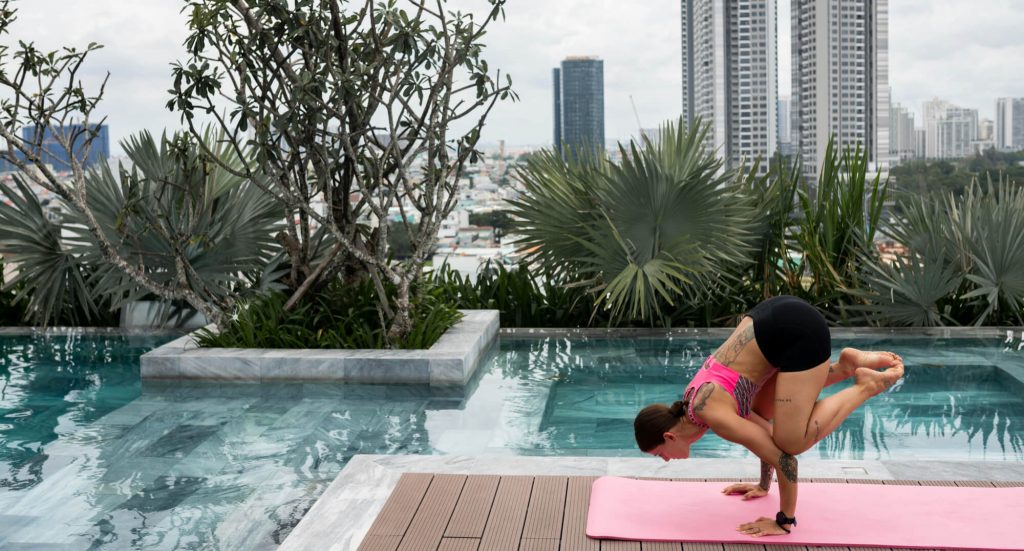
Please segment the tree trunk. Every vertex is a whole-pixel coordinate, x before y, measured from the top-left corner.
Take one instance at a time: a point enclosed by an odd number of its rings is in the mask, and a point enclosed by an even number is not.
[[[389,346],[393,346],[404,339],[411,331],[412,327],[411,312],[410,289],[410,282],[406,277],[402,277],[397,285],[394,314],[388,333],[388,340]]]

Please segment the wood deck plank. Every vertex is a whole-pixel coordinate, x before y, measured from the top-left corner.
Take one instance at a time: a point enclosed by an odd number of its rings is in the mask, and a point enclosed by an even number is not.
[[[556,538],[524,538],[521,541],[519,551],[558,551],[560,542],[560,540]]]
[[[446,537],[442,539],[437,551],[477,551],[480,542],[479,538],[450,538]]]
[[[682,551],[724,551],[724,546],[720,543],[714,543],[700,542],[688,543],[684,542],[682,545]]]
[[[484,530],[479,549],[483,551],[506,551],[517,549],[520,542],[533,482],[533,477],[525,476],[502,476]]]
[[[377,536],[403,536],[428,488],[433,477],[431,474],[411,473],[405,473],[401,477],[381,511],[368,531],[368,535]]]
[[[533,489],[530,496],[526,521],[523,531],[522,539],[559,539],[562,531],[562,523],[565,507],[568,477],[564,476],[539,476],[534,479]]]
[[[995,487],[994,483],[989,481],[982,481],[975,480],[971,481],[955,481],[955,485],[958,487],[971,487],[990,488]]]
[[[444,535],[447,538],[481,538],[496,493],[500,477],[495,475],[475,475],[468,478]]]
[[[641,542],[637,541],[615,540],[601,540],[601,551],[641,551]]]
[[[993,485],[996,487],[1024,487],[1024,481],[992,481]]]
[[[438,474],[433,477],[416,513],[408,527],[398,551],[416,551],[422,549],[435,549],[439,546],[467,478],[465,475],[450,475]]]
[[[764,551],[766,547],[762,544],[732,544],[723,544],[724,551]]]
[[[568,480],[566,500],[561,539],[560,551],[600,551],[600,545],[599,540],[587,538],[585,533],[586,527],[586,518],[589,505],[592,484],[596,477],[572,477]]]
[[[396,551],[403,537],[399,535],[367,535],[358,547],[358,551]]]
[[[649,542],[645,541],[641,543],[641,551],[682,551],[682,544],[677,542]]]

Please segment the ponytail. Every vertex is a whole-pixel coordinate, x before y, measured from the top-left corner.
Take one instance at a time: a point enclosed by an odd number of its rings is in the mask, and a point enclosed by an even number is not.
[[[689,400],[675,401],[670,407],[663,404],[653,404],[645,407],[637,415],[634,422],[634,429],[636,441],[640,450],[647,453],[664,442],[664,434],[675,428],[683,419],[689,407]]]

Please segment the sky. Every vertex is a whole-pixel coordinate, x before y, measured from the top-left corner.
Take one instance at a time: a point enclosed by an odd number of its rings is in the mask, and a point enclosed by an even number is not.
[[[545,147],[552,141],[552,68],[569,55],[593,55],[604,59],[606,135],[609,139],[629,139],[640,126],[648,128],[679,117],[681,102],[680,0],[509,0],[505,20],[493,25],[485,40],[488,65],[511,75],[520,101],[499,104],[489,117],[482,141]],[[121,152],[117,142],[145,128],[156,134],[181,127],[178,114],[165,109],[171,83],[170,63],[185,59],[183,43],[188,33],[181,0],[18,0],[19,18],[2,42],[9,45],[13,39],[35,41],[42,47],[83,46],[93,41],[106,46],[91,57],[82,75],[86,85],[94,85],[109,71],[106,98],[99,108],[110,126],[112,154]],[[993,118],[995,97],[1024,96],[1024,74],[1019,63],[1024,57],[1024,2],[1017,0],[890,0],[890,81],[894,99],[920,115],[922,102],[937,96],[961,106],[978,109],[982,118]],[[790,84],[789,41],[789,0],[779,0],[779,94],[788,94]],[[485,0],[451,0],[461,6],[485,5]],[[637,104],[635,115],[629,97]]]

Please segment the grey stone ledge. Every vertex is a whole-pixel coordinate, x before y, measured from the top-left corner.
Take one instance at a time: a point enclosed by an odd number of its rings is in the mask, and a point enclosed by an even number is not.
[[[497,338],[499,327],[499,312],[495,310],[463,310],[464,317],[427,350],[369,350],[200,348],[195,342],[195,331],[143,355],[140,360],[142,379],[185,379],[253,382],[312,381],[395,384],[465,385],[478,367],[483,354]]]
[[[721,327],[703,327],[701,328],[679,328],[663,329],[641,328],[501,328],[499,332],[500,337],[515,339],[574,338],[723,338],[731,334],[733,328]],[[832,337],[838,339],[879,338],[947,338],[951,339],[1006,338],[1011,331],[1015,338],[1024,339],[1024,327],[1006,327],[986,326],[984,327],[940,327],[918,328],[913,327],[887,328],[863,327],[834,327],[830,329]]]

